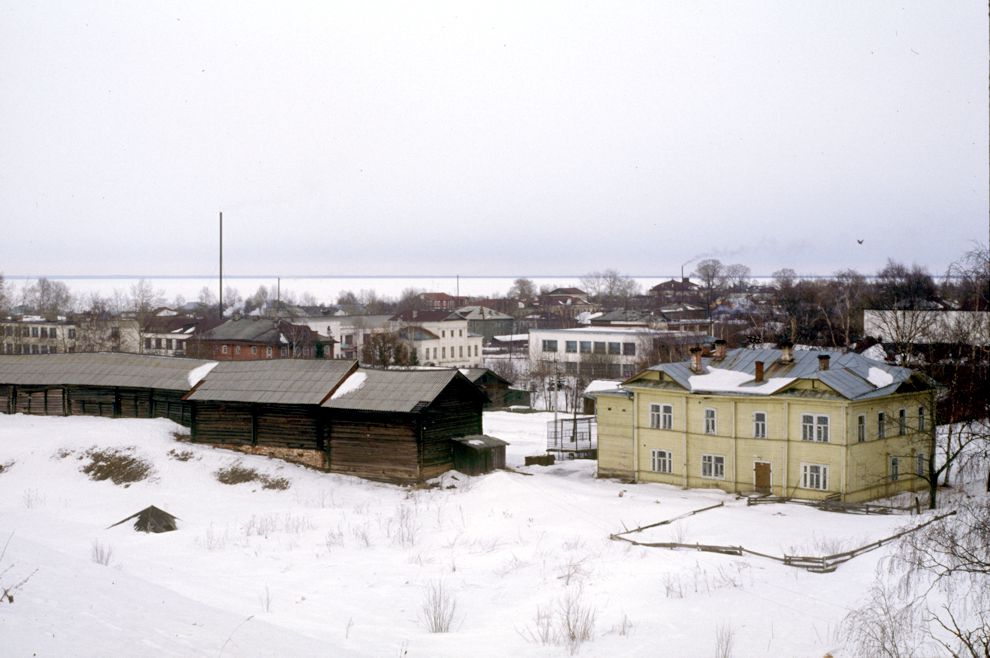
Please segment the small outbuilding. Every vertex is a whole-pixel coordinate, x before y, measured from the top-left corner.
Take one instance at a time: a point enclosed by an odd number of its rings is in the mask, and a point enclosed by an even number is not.
[[[508,443],[500,439],[484,435],[473,435],[453,439],[453,469],[469,475],[477,475],[487,473],[497,469],[505,468],[506,460],[506,447]]]

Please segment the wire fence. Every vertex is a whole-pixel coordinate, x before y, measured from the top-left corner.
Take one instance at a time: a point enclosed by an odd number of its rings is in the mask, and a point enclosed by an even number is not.
[[[955,515],[956,510],[935,517],[923,523],[892,535],[848,551],[823,556],[773,555],[752,550],[739,545],[712,545],[697,543],[669,542],[641,542],[626,536],[652,528],[670,524],[696,514],[722,507],[723,503],[714,505],[689,512],[670,519],[630,529],[610,535],[611,540],[624,541],[633,545],[654,548],[675,549],[685,549],[718,554],[740,556],[749,555],[773,560],[788,566],[805,569],[817,573],[827,573],[835,571],[839,565],[865,553],[875,550],[900,538],[946,518]]]

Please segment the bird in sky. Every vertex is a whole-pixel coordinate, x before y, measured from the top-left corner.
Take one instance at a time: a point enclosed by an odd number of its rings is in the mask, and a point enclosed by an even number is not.
[[[864,243],[864,239],[857,239],[857,243],[861,245]]]

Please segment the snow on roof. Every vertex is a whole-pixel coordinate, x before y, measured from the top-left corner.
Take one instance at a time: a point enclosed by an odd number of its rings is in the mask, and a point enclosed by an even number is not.
[[[218,365],[218,362],[215,361],[206,363],[195,368],[188,373],[187,378],[190,388],[194,387],[198,383],[205,378],[208,373],[215,367]]]
[[[693,375],[688,380],[692,391],[744,392],[750,394],[770,394],[775,392],[795,381],[796,377],[779,377],[767,379],[763,384],[755,385],[753,376],[745,372],[716,368],[709,366],[707,374]]]
[[[869,369],[867,378],[869,382],[878,388],[883,388],[893,383],[894,379],[893,375],[886,371],[880,368],[871,366]]]
[[[585,393],[591,393],[600,391],[617,389],[621,386],[621,381],[615,380],[604,380],[598,379],[590,382],[584,390]]]
[[[337,399],[352,392],[359,390],[363,387],[367,380],[367,374],[364,372],[356,371],[344,380],[331,396],[331,399]]]
[[[868,359],[876,361],[886,361],[886,352],[882,345],[878,343],[868,348],[862,352],[862,356]]]

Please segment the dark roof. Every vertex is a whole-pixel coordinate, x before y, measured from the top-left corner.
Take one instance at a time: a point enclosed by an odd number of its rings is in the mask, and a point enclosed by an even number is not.
[[[66,385],[143,388],[187,391],[199,381],[207,368],[217,362],[204,360],[119,353],[69,353],[61,354],[10,356],[0,356],[0,383],[22,385]]]
[[[487,368],[460,368],[460,372],[472,382],[477,384],[478,381],[487,374],[490,378],[495,379],[507,385],[511,385],[513,383]]]
[[[909,369],[871,360],[852,352],[845,353],[803,350],[793,350],[793,362],[781,363],[782,350],[776,349],[734,349],[728,351],[724,359],[719,360],[709,357],[702,359],[702,373],[692,372],[689,361],[652,366],[649,370],[663,372],[685,389],[694,392],[751,395],[769,395],[783,391],[796,379],[811,379],[820,381],[847,399],[867,399],[892,394],[915,374],[923,377],[928,385],[935,385],[932,381]],[[718,371],[732,371],[748,376],[737,381],[731,381],[717,376]],[[755,382],[755,364],[758,360],[764,363],[764,381]],[[820,370],[820,356],[829,356],[828,370]],[[705,379],[704,375],[717,375]]]
[[[573,287],[567,287],[563,288],[557,288],[546,294],[549,296],[565,295],[568,296],[586,296],[586,292],[580,289]]]
[[[424,322],[438,322],[450,320],[460,320],[464,319],[452,311],[444,310],[408,310],[395,315],[390,318],[393,321],[413,322],[417,323]]]
[[[276,320],[255,317],[229,320],[205,333],[201,337],[205,340],[228,341],[241,341],[272,344],[283,344],[282,337],[285,333],[304,332],[307,337],[316,334],[308,326],[301,324],[295,324],[282,320]]]
[[[513,317],[488,307],[475,305],[468,305],[456,309],[456,313],[465,319],[472,320],[512,320]]]
[[[194,401],[217,401],[286,404],[321,404],[357,367],[357,362],[350,360],[279,359],[275,360],[232,361],[222,362],[213,369],[208,377],[185,398]]]
[[[388,370],[362,369],[350,377],[356,379],[347,381],[335,396],[323,403],[324,407],[330,408],[371,411],[416,412],[428,406],[448,387],[460,379],[480,401],[488,397],[457,370]]]
[[[397,333],[401,338],[414,341],[431,340],[440,338],[436,334],[425,329],[419,326],[409,326],[399,329]]]

